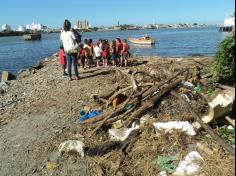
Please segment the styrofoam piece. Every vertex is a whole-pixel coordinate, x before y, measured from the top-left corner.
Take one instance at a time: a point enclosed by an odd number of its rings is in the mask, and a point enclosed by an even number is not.
[[[153,123],[154,127],[158,130],[161,130],[162,129],[166,131],[166,132],[170,132],[176,129],[179,129],[188,134],[192,136],[196,135],[196,133],[192,125],[187,121],[172,121],[168,122],[164,122],[160,123],[162,122]]]

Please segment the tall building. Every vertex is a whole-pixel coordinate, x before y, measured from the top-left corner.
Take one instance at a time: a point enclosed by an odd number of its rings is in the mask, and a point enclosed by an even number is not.
[[[43,25],[42,24],[38,24],[33,22],[34,23],[26,25],[26,29],[30,30],[34,30],[41,31],[43,29]]]
[[[76,25],[76,28],[81,29],[88,29],[89,27],[89,22],[87,20],[83,21],[79,21],[79,19]]]
[[[4,24],[2,27],[2,31],[11,31],[11,26],[7,24]]]
[[[22,27],[21,25],[19,26],[17,31],[22,32],[26,31],[25,30],[25,27]]]

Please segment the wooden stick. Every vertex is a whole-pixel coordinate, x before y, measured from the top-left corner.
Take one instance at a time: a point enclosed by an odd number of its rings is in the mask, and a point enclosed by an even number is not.
[[[183,70],[177,73],[168,79],[164,81],[163,81],[156,85],[152,87],[147,91],[143,94],[143,98],[148,96],[152,94],[156,91],[162,86],[168,83],[174,79],[178,76],[184,73],[185,72],[190,70],[188,69],[183,69]]]
[[[87,136],[90,137],[100,128],[104,125],[107,120],[115,116],[123,111],[124,111],[124,106],[127,104],[125,103],[129,101],[129,100],[128,98],[124,104],[126,104],[120,108],[109,116],[105,117],[101,123]]]
[[[225,118],[234,128],[235,126],[235,120],[232,119],[228,116],[226,116]]]
[[[136,111],[135,111],[127,121],[127,126],[131,126],[131,125],[135,119],[139,119],[144,113],[152,108],[153,108],[153,107],[158,101],[162,99],[164,95],[165,95],[178,85],[183,79],[181,78],[179,79],[178,79],[169,85],[165,88],[164,88],[156,95],[151,99],[147,101]]]
[[[215,141],[228,151],[230,154],[235,155],[235,150],[232,146],[227,143],[217,135],[214,132],[210,126],[202,121],[201,117],[198,116],[188,102],[185,100],[175,92],[173,91],[171,91],[171,94],[177,98],[186,105],[187,108],[192,114],[195,119],[206,131]]]

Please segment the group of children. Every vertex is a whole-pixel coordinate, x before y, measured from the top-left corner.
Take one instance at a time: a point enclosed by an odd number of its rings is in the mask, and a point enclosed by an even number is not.
[[[93,41],[92,39],[86,39],[84,40],[84,44],[80,43],[79,46],[79,51],[77,54],[78,64],[83,68],[96,66],[97,67],[104,66],[102,67],[107,67],[108,65],[119,66],[123,66],[127,67],[128,63],[128,59],[130,56],[130,51],[129,53],[130,48],[125,38],[122,42],[120,38],[116,38],[116,40],[112,40],[111,45],[108,40],[99,39],[94,46]],[[60,48],[60,63],[62,66],[63,70],[63,74],[66,75],[66,56],[62,45]]]

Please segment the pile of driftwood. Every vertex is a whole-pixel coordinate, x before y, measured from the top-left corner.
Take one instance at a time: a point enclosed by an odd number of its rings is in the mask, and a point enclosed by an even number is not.
[[[234,155],[235,151],[233,147],[227,143],[216,134],[209,125],[204,123],[200,117],[186,100],[178,93],[182,86],[183,86],[182,81],[198,81],[199,77],[198,69],[194,68],[186,68],[161,81],[159,78],[142,71],[134,71],[115,68],[116,74],[121,75],[130,83],[121,88],[118,84],[115,89],[102,95],[92,95],[94,101],[103,107],[103,114],[99,116],[83,121],[82,124],[87,127],[86,132],[84,134],[87,139],[97,135],[100,131],[105,131],[115,123],[116,121],[121,120],[124,127],[130,128],[134,121],[135,122],[139,121],[141,117],[150,111],[168,95],[174,96],[192,115],[195,121],[197,121],[208,134],[220,145],[231,154]],[[101,156],[115,149],[119,149],[121,158],[117,161],[115,169],[113,171],[114,175],[116,175],[125,159],[142,132],[142,129],[132,131],[126,141],[111,141],[103,143],[103,145],[86,147],[85,151],[88,156]],[[102,169],[99,167],[100,172],[102,173]],[[118,105],[114,102],[119,101]],[[108,108],[112,105],[112,109]],[[146,79],[139,79],[144,78]]]

